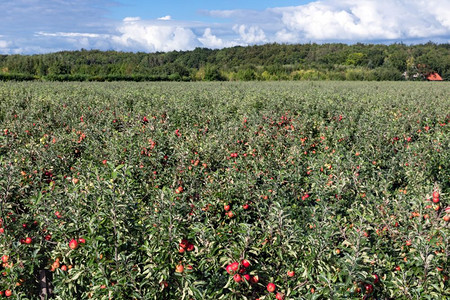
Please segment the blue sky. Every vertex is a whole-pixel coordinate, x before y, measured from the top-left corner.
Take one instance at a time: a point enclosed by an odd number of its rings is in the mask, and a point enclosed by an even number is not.
[[[312,1],[302,0],[258,0],[242,1],[237,0],[219,1],[204,1],[206,0],[195,1],[171,0],[161,1],[119,0],[117,6],[111,9],[109,16],[118,19],[122,19],[128,16],[138,15],[144,19],[154,19],[163,16],[169,15],[175,19],[194,21],[217,21],[202,14],[202,11],[215,10],[231,10],[236,9],[263,10],[270,7],[293,6],[304,4]]]
[[[269,43],[307,43],[311,42],[324,43],[336,42],[347,43],[389,43],[402,42],[408,44],[425,42],[450,43],[450,0],[309,0],[191,1],[174,0],[156,1],[121,0],[0,0],[0,54],[24,54],[45,53],[66,50],[90,49],[149,52],[179,50],[191,50],[197,47],[218,48]]]

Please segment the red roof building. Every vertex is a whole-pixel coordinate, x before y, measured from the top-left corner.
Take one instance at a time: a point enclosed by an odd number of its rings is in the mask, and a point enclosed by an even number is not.
[[[431,72],[433,73],[429,73],[426,77],[427,80],[430,81],[443,81],[442,77],[437,73],[435,72]]]

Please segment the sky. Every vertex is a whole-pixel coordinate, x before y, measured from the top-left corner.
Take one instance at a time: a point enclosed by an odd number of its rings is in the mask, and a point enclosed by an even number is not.
[[[151,52],[179,50],[192,50],[199,46],[213,49],[270,43],[375,43],[398,43],[413,44],[431,41],[437,43],[450,43],[450,0],[272,0],[228,1],[148,0],[0,0],[0,54],[34,54],[54,52],[65,50],[94,49],[139,52]]]

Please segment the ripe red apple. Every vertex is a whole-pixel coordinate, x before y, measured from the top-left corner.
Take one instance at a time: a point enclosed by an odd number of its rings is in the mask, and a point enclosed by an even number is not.
[[[287,274],[289,277],[294,277],[295,276],[295,272],[293,271],[288,271]]]
[[[259,282],[259,277],[260,276],[256,275],[252,277],[251,278],[251,282],[256,284],[257,283]]]
[[[275,291],[276,287],[274,283],[269,283],[267,286],[267,290],[272,293],[273,292]]]
[[[26,245],[27,244],[31,244],[32,242],[32,238],[31,237],[27,237],[25,240]]]
[[[62,265],[61,268],[62,271],[67,271],[67,266],[66,265]]]
[[[79,238],[78,241],[79,243],[84,244],[86,243],[86,240],[83,238]]]
[[[189,242],[187,239],[182,239],[180,243],[179,244],[180,247],[182,248],[186,248],[188,246]]]
[[[224,209],[225,211],[229,211],[231,208],[232,207],[228,204],[226,204],[225,206],[224,204]]]
[[[12,295],[12,291],[8,289],[9,290],[5,290],[5,293],[4,293],[6,297],[10,297]]]
[[[230,210],[227,214],[228,217],[231,218],[234,216],[233,212],[231,211]]]
[[[241,261],[242,266],[246,268],[250,267],[250,262],[248,260],[244,259]]]
[[[443,218],[443,219],[445,222],[449,222],[450,220],[450,216],[449,215],[445,215]]]
[[[237,272],[239,268],[239,264],[238,262],[234,262],[230,264],[232,270],[236,272],[236,270]]]
[[[432,195],[434,199],[435,198],[439,198],[440,196],[439,192],[438,191],[434,191]]]
[[[3,255],[1,259],[2,259],[3,263],[7,263],[9,259],[9,256],[7,255]]]
[[[73,250],[77,248],[78,247],[78,243],[76,239],[72,239],[69,243],[69,248]]]
[[[187,251],[192,251],[196,248],[195,247],[193,244],[189,243],[188,244],[186,248]]]
[[[374,279],[374,284],[378,284],[380,280],[379,281],[379,276],[376,274],[372,274],[372,275]]]
[[[237,274],[236,273],[233,277],[234,281],[240,283],[238,282],[242,281],[242,279],[241,275]]]
[[[243,206],[244,211],[245,210],[249,209],[249,204],[245,203]]]
[[[371,284],[365,284],[365,288],[366,294],[370,294],[372,293],[374,289],[373,290],[373,285]]]
[[[227,265],[226,269],[227,273],[231,274],[235,272],[233,270],[231,264],[230,264],[228,265]]]
[[[251,279],[250,275],[248,274],[244,274],[243,277],[248,283]]]
[[[279,300],[284,300],[284,294],[278,292],[276,295],[276,299]]]
[[[175,272],[180,273],[182,273],[184,270],[184,266],[180,264],[176,266]]]

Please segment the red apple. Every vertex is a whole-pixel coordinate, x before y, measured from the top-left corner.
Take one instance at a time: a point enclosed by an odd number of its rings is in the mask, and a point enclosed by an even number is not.
[[[227,273],[231,274],[235,272],[233,270],[231,264],[230,264],[228,265],[227,265],[226,269]]]
[[[242,266],[246,268],[250,267],[250,262],[248,260],[244,259],[241,261]]]
[[[372,274],[372,275],[374,279],[374,284],[378,284],[380,280],[379,281],[379,276],[376,274]]]
[[[366,294],[370,294],[372,293],[374,289],[372,284],[365,284],[365,286]]]
[[[284,300],[284,294],[280,293],[277,293],[276,295],[276,299],[279,300]]]
[[[269,283],[267,286],[267,290],[272,293],[273,292],[275,291],[276,287],[274,283]]]
[[[238,262],[234,262],[232,263],[231,264],[231,269],[236,272],[236,270],[237,272],[239,268],[239,264]]]
[[[69,243],[69,248],[73,250],[77,248],[78,247],[78,243],[76,239],[72,239]]]
[[[196,248],[195,247],[193,244],[189,243],[188,244],[186,248],[187,251],[192,251]]]
[[[180,273],[182,273],[184,270],[184,266],[180,264],[176,266],[175,272]]]

